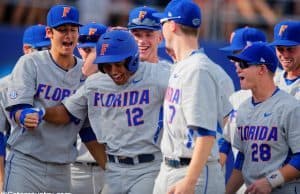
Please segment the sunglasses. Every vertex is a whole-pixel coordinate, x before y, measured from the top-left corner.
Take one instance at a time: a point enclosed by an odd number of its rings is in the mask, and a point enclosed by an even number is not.
[[[100,36],[101,35],[80,35],[78,39],[79,44],[80,43],[93,42],[97,42]]]
[[[245,69],[250,67],[251,66],[260,66],[264,64],[256,63],[249,63],[245,61],[237,61],[238,64],[241,69]]]

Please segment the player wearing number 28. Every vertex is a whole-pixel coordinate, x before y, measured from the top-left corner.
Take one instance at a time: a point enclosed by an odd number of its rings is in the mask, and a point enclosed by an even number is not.
[[[228,57],[235,62],[237,74],[240,78],[241,89],[250,89],[253,95],[241,104],[237,112],[236,122],[237,126],[234,138],[234,145],[239,151],[236,161],[234,170],[226,187],[226,193],[235,193],[237,189],[241,186],[244,180],[247,187],[246,193],[274,193],[278,194],[297,193],[300,189],[300,180],[296,178],[300,176],[300,146],[299,142],[300,134],[300,104],[293,96],[277,88],[273,80],[274,75],[278,61],[273,50],[264,43],[257,42],[247,47],[239,54]]]

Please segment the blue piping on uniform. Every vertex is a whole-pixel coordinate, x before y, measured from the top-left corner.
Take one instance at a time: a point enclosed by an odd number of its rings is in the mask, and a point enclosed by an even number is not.
[[[7,178],[4,189],[5,192],[9,192],[7,190],[7,185],[9,181],[9,178],[11,170],[11,163],[15,155],[13,154],[10,160],[9,161],[9,167],[7,171],[8,172],[4,174],[8,174],[4,176],[7,176]]]

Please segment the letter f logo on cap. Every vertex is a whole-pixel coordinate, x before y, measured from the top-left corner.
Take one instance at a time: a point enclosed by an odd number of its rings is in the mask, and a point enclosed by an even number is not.
[[[278,35],[281,36],[282,36],[282,35],[284,32],[288,27],[288,25],[282,25],[280,28]]]
[[[89,28],[89,33],[88,33],[90,36],[95,34],[97,30],[97,28]]]
[[[139,15],[138,17],[140,21],[144,19],[144,18],[147,13],[146,11],[141,11],[140,10]]]
[[[109,45],[110,44],[102,44],[101,50],[100,53],[101,56],[105,55],[105,53]]]
[[[62,17],[66,17],[69,12],[70,12],[71,8],[69,7],[63,7],[63,12]]]

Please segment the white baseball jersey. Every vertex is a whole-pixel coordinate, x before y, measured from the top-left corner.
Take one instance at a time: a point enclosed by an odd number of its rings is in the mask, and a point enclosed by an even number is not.
[[[274,80],[275,80],[275,84],[281,89],[294,96],[295,96],[296,99],[300,100],[300,76],[294,81],[290,83],[286,82],[285,77],[286,72],[284,71],[278,71],[280,72],[276,72]]]
[[[12,82],[8,89],[8,101],[7,108],[20,104],[28,104],[34,107],[50,107],[60,104],[62,100],[74,93],[77,90],[84,80],[82,80],[83,76],[81,71],[82,65],[82,60],[76,57],[76,65],[67,71],[63,69],[54,62],[49,51],[41,51],[22,56],[18,61],[12,73]],[[57,125],[42,121],[36,129],[32,131],[29,131],[19,126],[18,129],[14,130],[9,138],[8,143],[12,148],[21,152],[32,156],[41,161],[60,163],[69,163],[74,161],[77,155],[77,152],[74,143],[76,140],[77,134],[81,127],[83,122],[77,123],[72,122],[66,125]]]
[[[164,129],[162,143],[162,151],[164,156],[176,159],[182,157],[191,158],[193,151],[194,141],[196,137],[191,135],[188,128],[192,126],[204,128],[209,130],[216,131],[217,125],[218,122],[222,122],[224,116],[232,110],[232,107],[227,98],[225,92],[222,87],[222,80],[217,76],[221,75],[215,65],[203,52],[199,51],[176,64],[170,77],[169,84],[165,97],[164,104]],[[218,158],[218,147],[216,141],[208,161],[216,161]],[[227,104],[223,102],[227,100]]]
[[[258,104],[254,105],[251,98],[247,99],[240,107],[237,112],[237,119],[236,117],[237,128],[234,140],[234,145],[239,151],[243,152],[245,157],[243,165],[242,172],[246,185],[249,185],[258,179],[265,176],[281,167],[287,158],[289,150],[290,149],[292,153],[300,153],[300,146],[299,142],[300,138],[300,102],[290,95],[283,91],[278,89],[270,98]]]
[[[68,111],[75,116],[80,119],[84,118],[88,115],[92,127],[96,134],[98,141],[106,144],[106,151],[108,154],[133,157],[139,154],[148,153],[155,153],[160,151],[158,139],[156,131],[158,125],[159,113],[163,100],[169,77],[169,69],[164,65],[156,64],[140,63],[138,69],[132,77],[130,77],[127,83],[123,85],[116,85],[113,81],[107,74],[97,73],[88,77],[84,84],[74,95],[63,102]]]

